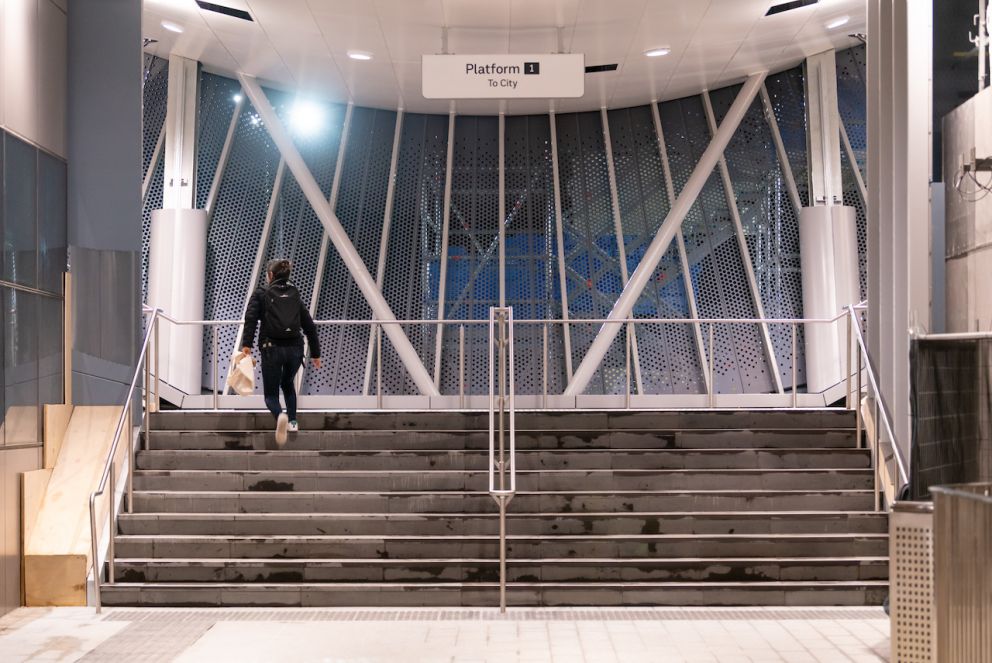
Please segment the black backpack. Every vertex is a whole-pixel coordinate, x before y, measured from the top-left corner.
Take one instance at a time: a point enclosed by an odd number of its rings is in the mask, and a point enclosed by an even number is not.
[[[276,340],[292,340],[300,337],[302,300],[299,292],[295,285],[287,281],[274,283],[265,289],[263,297],[264,301],[264,308],[263,327],[268,338]]]

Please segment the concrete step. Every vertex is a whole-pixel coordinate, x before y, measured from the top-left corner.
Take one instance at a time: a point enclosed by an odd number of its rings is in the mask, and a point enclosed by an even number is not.
[[[773,410],[600,411],[516,412],[516,424],[519,430],[680,430],[704,428],[709,429],[804,428],[855,428],[855,412],[841,409]],[[297,418],[305,430],[488,430],[488,412],[303,412]],[[153,414],[152,427],[157,430],[267,430],[273,426],[273,417],[267,412],[230,411],[198,412],[165,411]]]
[[[132,513],[119,515],[119,529],[123,535],[240,535],[263,536],[294,535],[440,535],[456,533],[471,535],[496,535],[498,531],[498,514],[431,513],[419,514],[373,513]],[[568,534],[681,534],[866,533],[882,534],[887,532],[887,514],[880,512],[736,512],[612,513],[546,513],[524,514],[509,511],[507,529],[514,534],[543,535]]]
[[[499,562],[494,559],[397,559],[379,560],[357,559],[116,559],[115,578],[118,582],[187,583],[192,582],[257,583],[440,582],[499,582]],[[507,582],[693,581],[706,582],[853,580],[885,580],[888,576],[887,557],[796,557],[771,559],[762,558],[610,559],[512,559],[507,561]]]
[[[304,558],[312,559],[347,558],[383,559],[388,558],[497,558],[499,536],[461,535],[431,536],[416,535],[408,536],[288,536],[266,537],[242,536],[215,536],[118,535],[115,539],[116,556],[122,558]],[[886,534],[818,534],[650,535],[571,535],[541,536],[509,535],[507,541],[507,556],[524,558],[545,557],[584,558],[699,557],[759,557],[852,555],[857,556],[883,556],[887,554],[888,538]]]
[[[104,605],[117,606],[263,606],[310,607],[329,606],[352,607],[383,606],[496,606],[500,600],[496,583],[396,583],[332,584],[300,583],[271,584],[227,583],[120,583],[102,587]],[[824,581],[619,583],[510,583],[507,590],[507,604],[519,606],[739,606],[774,606],[881,605],[888,592],[887,581]]]
[[[321,513],[416,513],[433,512],[492,513],[496,507],[488,493],[479,491],[405,491],[367,492],[352,491],[272,492],[225,491],[139,491],[134,492],[136,512],[235,513],[275,513],[298,512]],[[865,511],[873,509],[874,499],[872,490],[754,490],[724,489],[720,490],[575,491],[535,492],[519,491],[510,506],[510,512],[625,512],[690,511],[773,511],[796,510]]]
[[[718,449],[652,449],[589,449],[517,450],[516,465],[519,470],[558,469],[717,469],[870,468],[870,450],[851,448],[796,449]],[[480,450],[426,450],[367,449],[326,451],[307,450],[258,451],[228,450],[162,450],[140,451],[137,456],[137,468],[144,470],[379,470],[392,468],[407,470],[485,470],[489,459],[488,452]]]
[[[372,471],[315,470],[303,471],[140,470],[135,472],[134,487],[139,490],[212,491],[270,491],[275,492],[337,490],[434,490],[479,491],[488,489],[488,473],[484,471],[454,470],[395,470]],[[824,469],[806,470],[784,469],[740,470],[530,470],[517,472],[517,489],[534,491],[585,490],[649,490],[660,488],[671,490],[715,489],[732,486],[745,490],[768,489],[870,489],[873,485],[871,470],[862,469]]]
[[[855,431],[849,428],[822,429],[814,428],[750,429],[697,429],[677,431],[655,430],[567,430],[536,432],[518,428],[516,439],[517,448],[522,451],[530,449],[636,449],[851,448],[855,447]],[[300,432],[291,434],[285,450],[315,450],[322,451],[383,449],[398,450],[488,450],[488,431],[479,429],[459,431],[415,430],[316,430],[304,428]],[[277,450],[272,430],[158,430],[150,433],[147,448],[155,450]]]

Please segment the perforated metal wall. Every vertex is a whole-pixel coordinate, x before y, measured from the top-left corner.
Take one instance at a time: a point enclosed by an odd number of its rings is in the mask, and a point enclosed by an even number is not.
[[[622,289],[617,242],[613,220],[605,148],[599,112],[589,112],[557,116],[557,129],[567,290],[571,319],[606,318]],[[587,394],[619,394],[626,392],[626,364],[624,334],[620,334],[587,388]],[[587,351],[598,330],[599,325],[578,323],[571,326],[572,365],[577,366]]]
[[[403,121],[393,212],[387,252],[383,294],[398,320],[436,319],[439,280],[448,119],[443,116],[406,114]],[[390,394],[415,394],[417,390],[388,340],[383,336],[383,392]],[[422,326],[407,325],[404,330],[426,366],[433,367],[435,325]]]
[[[863,45],[837,52],[836,59],[839,114],[848,135],[858,168],[867,182],[866,50]],[[858,187],[854,169],[846,152],[842,147],[843,204],[856,208],[857,214],[857,224],[860,264],[861,298],[867,298],[867,219],[866,204]]]
[[[515,319],[561,319],[563,315],[561,303],[555,214],[552,154],[549,117],[543,116],[507,116],[505,123],[506,294],[506,304],[513,307]],[[563,328],[558,325],[547,325],[547,350],[545,354],[545,328],[532,326],[518,326],[515,336],[516,383],[521,393],[543,393],[546,361],[547,365],[547,393],[560,393],[566,385]]]
[[[745,270],[738,247],[724,189],[719,175],[714,170],[682,226],[700,316],[706,318],[755,318],[756,312],[748,287]],[[714,337],[714,388],[719,393],[759,393],[771,391],[772,383],[766,355],[757,326],[752,324],[725,324],[716,326]],[[661,104],[660,111],[677,191],[681,190],[710,139],[710,134],[700,98],[694,97]]]
[[[629,273],[633,273],[670,208],[657,136],[650,107],[643,106],[608,112],[609,124],[620,211],[623,225],[625,251]],[[648,394],[705,392],[692,326],[652,324],[637,327],[638,351],[644,391]],[[677,244],[673,241],[634,309],[633,316],[644,318],[691,318]]]
[[[343,161],[336,213],[348,235],[371,274],[376,274],[381,239],[396,113],[382,110],[354,108]],[[326,365],[319,371],[308,371],[304,393],[361,394],[363,387],[370,327],[321,327],[320,334]],[[366,320],[371,318],[371,310],[335,249],[331,245],[323,274],[316,315],[316,319],[349,319]]]
[[[332,245],[319,280],[316,276],[323,229],[287,168],[268,237],[261,236],[280,155],[248,102],[239,119],[209,233],[205,318],[241,318],[255,255],[264,241],[263,260],[284,256],[295,262],[294,280],[308,303],[316,283],[321,283],[315,318],[370,319],[371,312]],[[384,295],[398,319],[437,319],[448,117],[407,114],[400,135],[395,194],[385,266]],[[622,288],[601,115],[594,112],[557,115],[557,128],[567,296],[572,320],[606,317]],[[506,296],[518,319],[560,318],[563,314],[558,270],[549,119],[545,116],[510,116],[505,119]],[[485,320],[498,299],[499,164],[498,117],[456,118],[444,317]],[[752,106],[725,155],[766,314],[773,317],[802,317],[796,213],[787,194],[776,152],[759,101]],[[722,181],[714,171],[682,226],[699,314],[704,317],[737,318],[756,316]],[[650,106],[609,111],[608,115],[627,268],[632,274],[670,207]],[[377,269],[396,113],[355,107],[335,211],[371,274]],[[705,383],[690,326],[651,325],[636,332],[645,394],[702,393]],[[715,329],[716,391],[723,393],[772,391],[773,382],[758,326],[727,323]],[[356,394],[362,391],[368,355],[368,328],[323,328],[325,368],[307,373],[303,393]],[[231,79],[203,74],[201,84],[197,203],[204,205],[240,86]],[[711,137],[700,98],[695,97],[659,104],[676,194],[681,190]],[[802,199],[808,198],[803,78],[801,67],[769,77],[766,84]],[[677,244],[673,242],[633,311],[636,317],[685,318],[689,312]],[[325,196],[330,193],[345,114],[344,106],[327,105],[324,130],[312,136],[293,136]],[[517,392],[541,393],[544,364],[542,328],[517,328]],[[586,392],[618,394],[625,392],[624,334],[620,335]],[[485,326],[466,327],[466,382],[470,394],[486,390]],[[383,339],[384,393],[418,393],[387,338]],[[444,394],[458,394],[458,328],[451,327],[443,339],[440,388]],[[560,393],[565,385],[562,328],[548,327],[549,393]],[[404,326],[425,367],[433,368],[436,325]],[[787,327],[770,328],[784,386],[791,386],[791,335]],[[582,361],[599,325],[571,325],[572,363]],[[234,325],[220,333],[220,378],[236,343]],[[712,92],[715,115],[721,120],[738,90],[731,88]],[[855,127],[864,102],[846,102],[845,83],[841,87],[842,113]],[[204,386],[211,386],[211,333],[204,335]],[[267,92],[278,113],[287,120],[290,94]],[[161,205],[161,165],[144,214]],[[146,114],[157,104],[164,118],[164,85],[158,97],[146,86]],[[845,168],[845,199],[853,192],[853,169]],[[146,146],[158,139],[151,120],[146,121]],[[163,80],[165,61],[149,61]],[[859,65],[858,54],[838,54]],[[797,381],[805,382],[800,362]],[[842,79],[850,71],[839,65]]]
[[[204,310],[205,319],[240,319],[243,314],[253,263],[259,243],[279,159],[278,151],[252,106],[246,102],[244,111],[239,118],[232,144],[230,158],[222,176],[216,204],[207,237],[206,286]],[[237,326],[223,327],[219,333],[219,367],[217,373],[217,385],[222,388],[230,355],[235,347]],[[204,387],[211,386],[213,346],[211,331],[204,330],[203,371]],[[217,112],[230,118],[232,100],[215,94],[213,106],[200,106],[201,117]],[[224,132],[201,136],[201,143],[224,141]]]
[[[157,141],[164,122],[167,104],[168,60],[145,54],[144,58],[143,97],[143,177],[148,171]],[[149,188],[144,202],[142,216],[142,244],[141,267],[142,301],[147,299],[147,277],[151,211],[162,207],[164,160],[160,157],[155,165]]]
[[[788,194],[770,128],[764,116],[761,99],[757,99],[750,107],[725,152],[725,156],[765,315],[769,318],[802,318],[803,314],[798,214]],[[783,388],[792,388],[792,326],[770,324],[768,328],[776,356]],[[711,98],[717,123],[722,122],[740,88],[735,86],[712,92]],[[801,360],[797,368],[797,383],[805,384],[805,365]],[[797,349],[802,357],[803,327],[796,326]]]

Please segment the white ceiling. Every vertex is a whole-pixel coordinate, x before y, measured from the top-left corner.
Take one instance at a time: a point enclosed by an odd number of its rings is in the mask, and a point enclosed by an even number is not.
[[[310,97],[419,112],[447,113],[452,102],[426,99],[421,94],[421,55],[442,52],[442,26],[448,27],[448,53],[514,53],[557,52],[559,29],[565,52],[584,53],[587,65],[618,63],[618,71],[586,75],[586,94],[580,99],[508,101],[502,110],[515,114],[625,107],[657,100],[677,98],[735,82],[758,70],[777,71],[796,65],[808,55],[857,43],[847,35],[865,31],[865,0],[822,0],[816,5],[765,17],[768,8],[784,0],[212,0],[216,3],[245,10],[253,16],[254,23],[199,9],[194,0],[144,0],[143,36],[159,40],[145,50],[161,57],[175,54],[199,60],[210,70],[230,74],[243,71],[278,87],[298,90]],[[487,114],[499,112],[501,101],[469,100],[453,103],[458,113]],[[669,56],[648,58],[642,52],[658,45],[672,48]],[[355,61],[346,56],[349,49],[372,52],[373,61]],[[848,24],[829,31],[826,24],[841,16],[849,16]],[[182,35],[163,29],[162,20],[182,25]]]

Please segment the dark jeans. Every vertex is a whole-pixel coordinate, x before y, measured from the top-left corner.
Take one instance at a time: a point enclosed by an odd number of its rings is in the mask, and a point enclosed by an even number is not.
[[[303,346],[276,346],[261,347],[262,372],[264,397],[266,405],[276,418],[282,411],[279,399],[279,391],[281,387],[285,400],[287,413],[290,421],[296,420],[297,412],[297,398],[294,381],[303,361]]]

